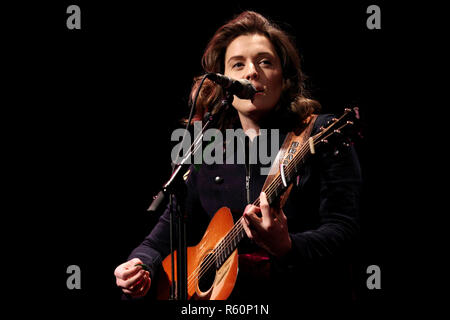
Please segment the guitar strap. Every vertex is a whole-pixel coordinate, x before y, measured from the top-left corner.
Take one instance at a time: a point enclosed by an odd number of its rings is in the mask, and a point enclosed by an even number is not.
[[[317,118],[317,115],[313,114],[304,120],[303,125],[296,129],[288,133],[273,163],[265,182],[263,186],[263,190],[279,175],[281,174],[281,167],[287,164],[291,160],[296,149],[297,149],[305,143],[308,143],[311,133],[312,129]],[[277,205],[281,208],[283,207],[292,189],[293,184],[292,181],[285,191],[280,197]]]

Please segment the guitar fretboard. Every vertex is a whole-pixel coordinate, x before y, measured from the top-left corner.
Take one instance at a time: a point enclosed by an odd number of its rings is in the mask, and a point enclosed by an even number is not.
[[[328,143],[327,139],[333,135],[340,132],[346,125],[354,125],[350,120],[342,124],[342,121],[351,113],[352,109],[345,109],[344,115],[337,119],[333,119],[331,124],[326,128],[321,128],[320,132],[310,138],[311,140],[304,143],[300,146],[295,142],[288,148],[288,153],[283,162],[284,180],[285,184],[279,170],[275,177],[269,185],[262,191],[266,194],[269,205],[273,204],[284,192],[289,184],[294,180],[301,166],[305,161],[307,156],[314,152],[314,146],[320,143]],[[229,232],[216,247],[214,254],[215,254],[216,269],[219,269],[236,248],[245,235],[245,232],[242,225],[242,216]],[[260,199],[259,197],[254,201],[253,205],[260,206]]]
[[[245,235],[245,232],[241,224],[241,219],[236,223],[231,230],[222,240],[216,247],[215,253],[216,269],[219,269],[222,265],[227,259],[234,251],[238,245]]]

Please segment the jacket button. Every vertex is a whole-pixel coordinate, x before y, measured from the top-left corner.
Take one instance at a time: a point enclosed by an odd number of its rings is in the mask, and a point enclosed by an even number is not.
[[[218,184],[222,183],[224,179],[222,177],[218,176],[216,176],[214,180],[216,184]]]

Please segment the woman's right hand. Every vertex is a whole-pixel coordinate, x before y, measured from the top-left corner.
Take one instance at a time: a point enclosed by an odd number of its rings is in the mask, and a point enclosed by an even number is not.
[[[133,297],[142,297],[146,295],[149,289],[151,284],[151,280],[149,272],[145,270],[140,266],[135,265],[144,263],[138,258],[134,258],[120,265],[115,269],[114,274],[116,278],[116,282],[117,286],[121,288],[124,293]]]

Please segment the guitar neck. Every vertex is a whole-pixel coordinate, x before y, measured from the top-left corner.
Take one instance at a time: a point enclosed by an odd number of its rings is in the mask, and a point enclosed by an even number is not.
[[[274,204],[285,191],[297,175],[301,167],[309,156],[315,153],[315,146],[323,144],[328,144],[328,139],[336,135],[341,135],[344,128],[353,125],[353,121],[346,121],[347,117],[357,112],[357,107],[352,110],[347,108],[341,117],[332,119],[326,128],[321,127],[319,132],[310,138],[300,146],[298,142],[293,142],[289,148],[286,156],[284,157],[280,167],[272,181],[262,190],[266,195],[269,205]],[[216,266],[220,267],[237,247],[240,242],[245,236],[245,232],[242,225],[242,216],[226,236],[222,240],[217,246],[215,250],[216,260]],[[256,206],[261,205],[259,196],[252,204]]]
[[[215,250],[216,262],[216,267],[219,268],[233,252],[244,237],[246,235],[242,225],[242,216],[225,237],[220,241]],[[306,145],[301,146],[299,151],[295,156],[291,158],[289,164],[285,166],[284,174],[287,181],[291,182],[298,170],[299,165],[306,155],[310,153],[310,145]],[[287,187],[283,183],[280,172],[278,172],[272,182],[262,190],[266,194],[269,205],[273,204],[283,193]],[[253,203],[254,206],[260,206],[260,198],[259,195]]]
[[[235,224],[225,237],[219,242],[215,249],[216,267],[218,269],[234,251],[237,247],[240,242],[245,236],[245,232],[242,225],[242,216]]]
[[[215,250],[216,260],[216,267],[219,268],[237,247],[246,234],[242,225],[242,216],[225,237],[220,241]],[[279,172],[271,183],[262,191],[266,193],[269,205],[275,202],[282,195],[286,188],[282,182],[282,179]],[[291,182],[298,169],[298,165],[291,166],[286,166],[285,176]],[[309,146],[303,146],[303,152],[298,152],[302,154],[302,160],[309,152]],[[299,164],[301,159],[294,157],[291,162]],[[260,196],[253,203],[253,205],[258,206],[260,205]]]

